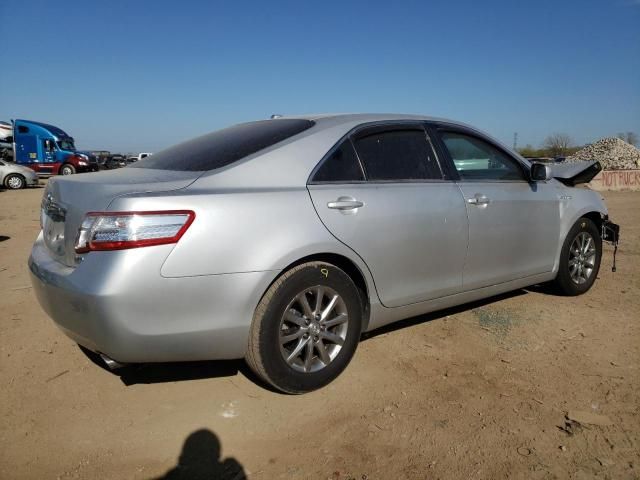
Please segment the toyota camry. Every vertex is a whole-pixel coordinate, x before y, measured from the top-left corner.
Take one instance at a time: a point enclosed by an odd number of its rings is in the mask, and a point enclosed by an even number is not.
[[[562,167],[529,162],[488,135],[460,122],[412,115],[348,114],[277,118],[236,125],[187,141],[119,170],[50,179],[42,200],[41,230],[28,261],[35,291],[44,310],[71,339],[102,356],[111,367],[132,363],[244,358],[260,378],[283,392],[301,393],[322,387],[338,376],[352,359],[362,334],[398,320],[549,281],[560,295],[584,294],[598,277],[603,240],[617,243],[619,227],[609,221],[607,209],[600,195],[576,184],[588,182],[601,168],[596,161]]]

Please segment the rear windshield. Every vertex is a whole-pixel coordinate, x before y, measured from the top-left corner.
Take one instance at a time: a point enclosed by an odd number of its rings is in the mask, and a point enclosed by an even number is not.
[[[241,124],[217,131],[188,141],[166,149],[133,164],[128,168],[141,168],[186,171],[207,171],[221,168],[306,130],[314,125],[312,121],[300,119],[272,119]]]

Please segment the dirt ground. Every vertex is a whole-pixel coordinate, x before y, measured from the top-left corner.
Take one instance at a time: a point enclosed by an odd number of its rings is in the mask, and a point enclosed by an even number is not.
[[[640,193],[605,193],[613,219],[622,225],[622,243],[618,256],[618,273],[611,273],[612,248],[606,247],[598,282],[587,295],[564,299],[534,288],[410,320],[364,338],[349,368],[329,387],[303,396],[280,395],[257,385],[241,361],[128,367],[119,376],[100,367],[57,329],[40,308],[31,289],[26,264],[31,245],[39,230],[38,213],[42,189],[0,192],[0,478],[67,479],[235,478],[268,479],[463,479],[640,478]],[[564,417],[569,411],[577,422]]]

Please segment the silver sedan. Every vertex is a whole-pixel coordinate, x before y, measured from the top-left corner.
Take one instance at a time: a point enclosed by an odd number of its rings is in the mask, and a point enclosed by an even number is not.
[[[70,338],[101,355],[113,368],[125,363],[244,358],[261,379],[284,392],[301,393],[324,386],[340,374],[353,356],[362,333],[399,320],[543,282],[553,282],[560,294],[577,295],[586,292],[596,280],[602,252],[602,240],[618,240],[601,196],[591,190],[572,187],[599,169],[597,164],[587,164],[570,175],[554,175],[549,166],[529,163],[507,147],[470,126],[447,120],[405,115],[322,115],[299,118],[280,118],[237,125],[182,143],[118,171],[51,179],[44,194],[41,217],[42,228],[29,260],[34,288],[42,307]]]
[[[35,171],[29,168],[10,161],[0,160],[0,187],[4,187],[10,189],[21,189],[30,186],[38,185],[38,177]]]

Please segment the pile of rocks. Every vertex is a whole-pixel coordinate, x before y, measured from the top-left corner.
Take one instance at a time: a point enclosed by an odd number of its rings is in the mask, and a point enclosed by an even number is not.
[[[604,138],[580,150],[566,159],[569,162],[595,160],[599,161],[605,170],[634,169],[640,168],[640,150],[632,145],[618,138],[612,137],[610,138]]]

